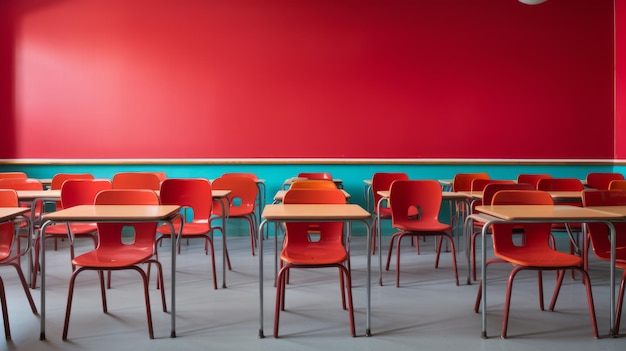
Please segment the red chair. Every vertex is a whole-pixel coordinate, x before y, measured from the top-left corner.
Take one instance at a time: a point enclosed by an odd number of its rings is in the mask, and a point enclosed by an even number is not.
[[[26,253],[14,248],[14,243],[19,240],[16,236],[16,225],[13,221],[0,224],[0,266],[13,266],[16,270],[17,274],[33,313],[38,314],[35,304],[29,289],[28,284],[18,262]],[[0,301],[4,323],[5,339],[10,340],[11,338],[10,327],[9,323],[7,303],[4,285],[2,278],[0,276]],[[0,207],[18,207],[18,198],[15,190],[9,189],[0,189]]]
[[[374,204],[374,212],[373,221],[371,227],[372,249],[372,254],[375,254],[378,225],[378,219],[391,219],[391,209],[389,205],[389,201],[386,202],[388,206],[381,206],[379,211],[379,207],[378,205],[382,197],[377,193],[380,191],[389,191],[393,182],[397,180],[409,180],[407,173],[397,172],[376,172],[372,178],[372,189]],[[417,241],[418,249],[419,254],[419,241]]]
[[[616,232],[616,267],[623,270],[617,301],[614,330],[616,334],[619,332],[621,314],[623,303],[626,280],[626,222],[613,222]],[[620,189],[608,190],[593,190],[589,189],[583,191],[583,206],[626,206],[626,191]],[[607,226],[601,223],[588,223],[587,226],[590,239],[595,257],[604,261],[610,262],[611,244],[609,238],[609,232]]]
[[[66,311],[63,332],[63,340],[67,339],[68,330],[75,283],[78,274],[86,270],[94,270],[98,272],[101,288],[103,313],[107,313],[108,309],[104,284],[103,270],[127,270],[131,269],[137,271],[142,277],[149,334],[150,339],[154,338],[148,286],[148,274],[138,265],[148,263],[154,263],[158,270],[158,281],[163,282],[162,268],[160,262],[153,258],[155,254],[155,234],[158,224],[157,222],[151,223],[141,222],[143,223],[97,223],[99,234],[97,247],[93,250],[78,256],[71,261],[77,268],[72,274],[70,279]],[[159,199],[154,191],[146,190],[122,190],[116,189],[101,191],[95,199],[95,204],[100,205],[159,205]],[[125,228],[132,228],[134,235],[132,242],[128,243],[122,238]],[[160,288],[163,311],[167,313],[164,287],[163,283]]]
[[[221,227],[216,227],[212,225],[213,215],[213,204],[211,183],[207,179],[201,178],[168,178],[161,183],[160,198],[162,204],[167,205],[178,205],[184,209],[191,209],[191,218],[185,218],[185,222],[181,224],[180,220],[174,223],[175,235],[179,232],[182,224],[182,233],[181,237],[186,239],[199,238],[204,240],[204,246],[205,254],[208,255],[210,249],[213,284],[214,289],[217,289],[217,283],[214,252],[213,235],[215,229],[219,229],[222,235],[226,235]],[[157,230],[160,235],[156,242],[159,243],[166,238],[171,238],[172,234],[169,225],[163,225]],[[180,254],[180,246],[177,248]]]
[[[620,173],[606,172],[592,172],[587,175],[586,179],[586,183],[587,187],[597,189],[604,190],[609,189],[609,186],[612,180],[624,180],[624,176]]]
[[[36,288],[36,279],[39,268],[39,260],[40,246],[39,241],[54,238],[68,238],[70,245],[70,258],[73,260],[75,256],[74,247],[74,240],[77,238],[90,238],[94,243],[94,247],[97,243],[97,228],[96,223],[66,223],[50,225],[46,229],[44,238],[37,237],[34,244],[35,258],[32,281],[32,287]],[[101,191],[111,189],[111,181],[103,179],[70,179],[63,182],[61,190],[61,200],[62,208],[68,208],[80,205],[89,205],[93,204],[97,194]]]
[[[343,309],[346,309],[346,297],[347,299],[347,308],[349,312],[351,335],[356,336],[355,330],[350,271],[346,266],[347,261],[349,265],[349,256],[348,249],[344,244],[344,224],[340,222],[321,222],[317,223],[295,222],[287,222],[284,242],[280,257],[282,261],[286,263],[279,271],[276,284],[276,297],[274,331],[274,338],[278,337],[279,316],[285,305],[285,292],[287,276],[291,268],[324,268],[335,267],[339,269],[342,300]],[[337,189],[293,189],[286,192],[283,200],[284,204],[345,204],[346,200],[343,192]],[[319,240],[310,240],[310,228],[313,223],[319,232]]]
[[[579,179],[573,178],[541,178],[537,184],[537,190],[546,191],[577,191],[582,192],[584,189],[584,185]],[[582,234],[582,227],[579,223],[571,224],[565,223],[567,224],[553,224],[553,231],[558,232],[566,232],[570,238],[570,254],[579,251],[583,258],[586,254],[580,248],[578,237],[580,232]],[[568,202],[558,202],[562,205],[582,206],[582,202],[580,201]],[[574,272],[572,272],[572,278],[574,278]]]
[[[497,181],[495,182],[486,184],[482,190],[483,194],[481,201],[477,201],[472,204],[472,211],[474,212],[475,206],[482,205],[488,206],[492,204],[492,200],[495,193],[501,190],[534,190],[534,187],[530,184],[517,184],[512,181]],[[474,231],[471,237],[471,256],[472,274],[473,280],[476,280],[476,239],[481,233],[484,223],[478,221],[474,221]]]
[[[521,183],[530,184],[537,188],[537,184],[541,179],[548,178],[554,178],[549,174],[519,174],[517,178],[517,183]]]
[[[442,201],[442,192],[441,185],[435,180],[398,180],[392,183],[390,191],[390,199],[392,214],[392,227],[399,230],[391,236],[386,266],[386,270],[389,270],[390,261],[394,246],[394,242],[397,238],[396,251],[396,286],[399,287],[400,267],[400,255],[401,239],[406,236],[429,236],[444,237],[448,239],[451,249],[456,285],[459,285],[455,249],[451,225],[440,222],[438,217]],[[436,257],[436,269],[439,258],[442,240],[439,240]]]
[[[113,189],[142,189],[159,190],[162,182],[161,178],[165,174],[160,171],[158,175],[156,172],[120,172],[113,175],[112,183]]]
[[[552,225],[548,223],[527,223],[519,224],[497,223],[492,226],[492,236],[495,259],[489,260],[484,264],[504,261],[512,263],[513,267],[508,279],[501,336],[502,338],[506,338],[513,282],[518,272],[524,270],[538,270],[540,309],[543,309],[543,286],[541,276],[541,272],[545,270],[554,270],[558,271],[557,285],[549,309],[553,312],[557,299],[560,285],[563,279],[565,270],[570,269],[578,270],[582,274],[587,293],[588,305],[594,337],[598,338],[598,332],[589,276],[582,266],[583,262],[582,258],[578,256],[561,252],[553,249],[550,244],[550,239]],[[544,191],[512,190],[502,190],[495,194],[492,201],[492,205],[553,205],[554,203],[550,194]],[[525,232],[523,244],[516,244],[513,239],[514,231],[521,227]],[[478,305],[482,292],[482,282],[476,300]]]
[[[226,210],[227,218],[231,219],[236,218],[243,219],[247,221],[249,228],[251,251],[254,256],[255,252],[257,232],[256,211],[256,204],[259,190],[255,181],[249,177],[228,176],[217,178],[211,183],[212,189],[219,190],[230,190],[228,197],[228,202],[229,208]],[[215,200],[213,206],[213,214],[221,218],[223,214],[222,202]]]
[[[65,181],[69,179],[94,179],[94,175],[86,173],[76,174],[63,173],[59,173],[54,175],[51,181],[50,188],[52,190],[58,190],[62,189],[62,186]],[[57,201],[55,205],[55,209],[58,210],[63,209],[61,201]],[[54,250],[57,250],[57,241],[55,238],[54,246]]]

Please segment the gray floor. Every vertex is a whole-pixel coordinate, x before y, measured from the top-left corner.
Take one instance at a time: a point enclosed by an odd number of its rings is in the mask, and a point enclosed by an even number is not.
[[[227,289],[221,289],[221,244],[215,243],[220,290],[213,290],[208,273],[209,258],[203,254],[201,242],[191,242],[189,246],[183,244],[182,253],[177,260],[177,338],[170,338],[170,315],[161,311],[158,292],[152,287],[151,294],[155,341],[148,337],[141,286],[136,272],[115,272],[112,289],[108,290],[109,314],[102,314],[95,272],[85,272],[79,275],[71,318],[68,341],[62,341],[61,336],[70,270],[66,243],[61,243],[58,251],[48,250],[47,299],[47,340],[39,341],[39,318],[31,313],[12,269],[3,267],[0,271],[7,287],[13,341],[0,341],[0,350],[173,350],[316,350],[413,350],[417,349],[520,350],[534,349],[603,350],[624,350],[626,338],[608,338],[608,269],[604,262],[592,261],[590,270],[601,338],[597,340],[592,337],[583,284],[567,277],[555,312],[538,310],[536,273],[520,273],[513,296],[508,339],[502,340],[499,335],[503,309],[504,289],[510,265],[495,265],[489,270],[488,339],[480,338],[480,315],[472,312],[477,285],[465,285],[466,267],[463,250],[457,256],[461,286],[454,285],[450,253],[443,254],[439,269],[433,269],[434,257],[432,239],[422,243],[422,253],[418,256],[410,246],[405,246],[402,258],[401,288],[394,287],[394,267],[383,275],[385,286],[372,285],[372,337],[365,337],[365,239],[355,235],[352,244],[352,269],[357,337],[353,338],[349,334],[347,313],[341,309],[336,270],[302,270],[293,272],[287,294],[287,311],[281,314],[280,339],[272,338],[274,295],[271,241],[266,241],[265,272],[265,339],[258,338],[258,258],[250,255],[249,240],[243,236],[229,238],[229,248],[233,269],[227,272]],[[168,243],[160,249],[167,282],[169,275]],[[544,273],[546,300],[550,298],[554,274]],[[40,293],[38,289],[32,291],[38,306]],[[89,243],[80,244],[79,251],[89,249]],[[377,282],[377,271],[373,270],[372,281]],[[228,230],[240,230],[235,224]]]

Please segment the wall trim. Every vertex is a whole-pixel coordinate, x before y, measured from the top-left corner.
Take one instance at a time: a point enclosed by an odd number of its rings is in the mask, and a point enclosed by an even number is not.
[[[600,159],[464,159],[444,158],[438,159],[432,158],[416,159],[394,158],[387,159],[381,158],[267,158],[241,158],[173,159],[165,158],[163,159],[0,159],[0,165],[80,165],[139,164],[199,165],[210,164],[265,164],[269,165],[276,164],[365,164],[369,165],[376,164],[427,164],[431,165],[444,164],[472,164],[515,165],[554,165],[558,164],[567,165],[583,164],[588,165],[626,165],[626,160]]]

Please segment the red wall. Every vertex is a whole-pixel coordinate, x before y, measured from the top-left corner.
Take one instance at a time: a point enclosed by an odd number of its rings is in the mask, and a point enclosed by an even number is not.
[[[4,125],[15,124],[15,136],[0,140],[0,158],[247,158],[251,157],[442,158],[573,158],[610,159],[614,157],[613,44],[613,0],[551,0],[539,6],[526,6],[515,0],[371,0],[130,0],[7,0],[0,7],[13,35],[0,35],[0,57],[16,57],[1,59],[0,108]]]
[[[626,160],[626,68],[624,65],[626,58],[626,2],[623,0],[616,0],[615,5],[615,9],[616,27],[615,31],[616,41],[616,87],[615,91],[616,109],[615,136],[615,159]]]

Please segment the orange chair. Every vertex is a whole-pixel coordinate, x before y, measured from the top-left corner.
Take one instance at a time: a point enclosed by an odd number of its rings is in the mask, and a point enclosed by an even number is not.
[[[11,178],[28,178],[26,173],[22,172],[0,172],[0,179]]]
[[[158,190],[160,189],[161,181],[160,176],[153,172],[120,172],[113,175],[112,183],[113,189],[141,189]]]
[[[374,204],[374,212],[373,221],[371,227],[372,249],[372,254],[375,254],[377,235],[378,237],[378,219],[391,219],[391,209],[389,205],[389,201],[386,202],[388,206],[383,206],[382,202],[380,209],[378,205],[382,197],[377,193],[380,191],[388,191],[390,188],[392,183],[397,180],[409,180],[408,174],[401,172],[375,172],[372,178],[372,189]],[[419,241],[417,242],[418,248],[418,254],[419,252]]]
[[[285,292],[287,276],[291,268],[324,268],[335,267],[339,269],[342,300],[343,309],[346,309],[346,297],[347,299],[347,308],[349,312],[351,336],[355,336],[355,330],[350,271],[345,265],[349,260],[348,248],[344,244],[344,224],[340,222],[326,222],[314,223],[319,232],[319,240],[311,241],[309,237],[310,227],[313,223],[299,222],[288,222],[283,247],[280,256],[281,260],[286,263],[279,271],[276,284],[276,298],[274,328],[274,338],[278,337],[279,316],[285,305]],[[284,195],[283,204],[301,204],[305,203],[324,204],[346,204],[345,194],[337,189],[291,189]]]
[[[495,182],[486,184],[482,190],[483,194],[481,201],[477,201],[472,204],[472,210],[474,213],[474,207],[480,205],[488,206],[492,204],[492,200],[495,193],[501,190],[535,190],[533,185],[524,183],[518,184],[511,181],[495,181]],[[471,254],[472,276],[473,280],[476,280],[476,239],[481,233],[484,223],[478,221],[474,221],[474,231],[471,237]],[[477,180],[473,184],[479,186],[481,182]]]
[[[537,184],[541,179],[548,178],[554,178],[549,174],[519,174],[517,178],[517,183],[521,183],[530,184],[537,188]]]
[[[609,183],[609,189],[613,190],[614,189],[626,190],[626,180],[614,180]]]
[[[256,174],[248,172],[228,172],[230,173],[225,173],[220,177],[232,177],[230,176],[239,177],[247,177],[253,180],[256,184],[259,190],[257,201],[257,205],[256,209],[258,213],[257,212],[257,217],[260,223],[261,219],[260,214],[261,214],[265,204],[266,194],[266,187],[264,182],[260,180]]]
[[[582,266],[583,262],[582,258],[578,256],[561,252],[553,249],[549,242],[552,225],[548,223],[533,223],[513,224],[497,223],[492,226],[492,236],[494,252],[496,259],[488,260],[485,264],[504,261],[511,263],[514,267],[509,275],[507,287],[501,337],[506,339],[513,281],[518,272],[522,270],[538,270],[540,307],[543,311],[543,286],[541,276],[542,270],[554,270],[558,271],[557,285],[549,309],[553,311],[557,300],[559,289],[564,276],[565,270],[570,269],[578,270],[583,276],[583,281],[586,287],[589,311],[594,337],[598,338],[598,332],[589,276]],[[551,195],[545,191],[511,190],[503,190],[496,193],[493,198],[492,205],[554,205]],[[520,227],[524,229],[525,239],[522,244],[516,244],[513,239],[514,230]],[[482,292],[482,282],[478,291],[477,301],[478,305]]]
[[[621,314],[623,303],[626,280],[626,222],[613,222],[616,232],[616,267],[624,270],[621,279],[619,292],[617,297],[617,301],[614,330],[616,334],[619,332]],[[596,190],[588,189],[583,191],[583,206],[626,206],[626,191],[620,189],[606,190]],[[610,262],[611,245],[607,226],[601,223],[588,223],[587,226],[590,239],[595,257],[605,261]]]
[[[16,228],[13,221],[0,224],[0,266],[12,266],[15,268],[33,313],[38,314],[35,304],[29,289],[28,284],[22,271],[19,265],[19,260],[26,253],[14,248],[14,242],[19,241],[16,237]],[[4,323],[5,338],[10,341],[11,337],[5,290],[2,278],[0,276],[0,301]],[[18,198],[15,190],[9,189],[0,189],[0,207],[18,207]]]
[[[447,238],[451,247],[456,285],[459,285],[454,242],[452,235],[452,226],[440,222],[438,217],[442,201],[442,192],[441,185],[435,180],[398,180],[393,182],[390,191],[390,198],[392,217],[392,227],[399,230],[391,236],[386,266],[386,270],[389,270],[390,261],[394,246],[394,242],[397,238],[396,251],[396,286],[399,287],[400,267],[400,255],[401,239],[406,236],[434,236]],[[438,245],[435,264],[435,269],[439,260],[442,239]]]
[[[229,207],[226,211],[228,219],[237,218],[247,220],[249,227],[249,234],[252,254],[255,254],[257,231],[257,218],[255,205],[257,200],[259,190],[255,181],[248,177],[227,176],[218,178],[211,183],[212,189],[219,190],[230,190],[228,197],[228,203]],[[222,202],[215,200],[213,206],[213,215],[222,217],[223,213]]]
[[[592,172],[587,175],[586,179],[586,183],[587,187],[597,189],[604,190],[609,189],[609,186],[612,180],[624,180],[624,176],[620,173],[606,172]]]
[[[50,225],[46,229],[44,239],[40,236],[36,238],[34,246],[35,256],[35,263],[33,271],[32,286],[34,289],[36,285],[36,278],[39,268],[39,259],[40,247],[39,240],[44,240],[52,238],[68,238],[70,245],[70,256],[73,260],[75,255],[73,242],[75,238],[82,237],[90,238],[94,243],[94,247],[97,243],[97,227],[95,223],[66,223]],[[62,208],[68,208],[80,205],[89,205],[93,204],[97,194],[101,191],[111,189],[111,181],[102,179],[70,179],[63,182],[61,190],[61,200]]]
[[[452,191],[457,192],[468,192],[472,190],[472,182],[476,179],[484,179],[488,180],[491,177],[486,173],[481,172],[477,173],[459,173],[454,176],[452,184]],[[451,207],[452,216],[451,217],[451,224],[454,228],[457,222],[463,223],[468,213],[466,213],[466,208],[463,204],[457,203],[457,208],[453,210]]]
[[[213,237],[213,233],[215,229],[219,229],[222,235],[226,235],[221,227],[212,226],[213,215],[213,204],[211,183],[207,179],[201,178],[168,178],[161,183],[160,198],[162,204],[167,205],[179,205],[184,209],[191,209],[191,218],[181,224],[180,220],[174,223],[175,235],[179,232],[182,224],[182,233],[181,238],[202,238],[205,242],[205,254],[208,255],[210,250],[211,258],[213,285],[214,289],[217,289],[217,283],[214,252]],[[165,238],[171,238],[172,234],[168,225],[163,225],[157,230],[160,235],[156,242],[159,243]],[[178,250],[180,254],[180,246]]]
[[[155,263],[158,270],[158,281],[163,282],[162,266],[155,258],[155,234],[158,223],[97,223],[99,234],[97,247],[93,250],[78,256],[72,260],[72,264],[78,268],[72,274],[70,279],[67,304],[62,339],[67,340],[68,330],[75,283],[78,274],[86,270],[94,270],[98,272],[101,288],[103,312],[107,313],[108,309],[103,274],[103,270],[126,270],[131,269],[137,271],[142,276],[149,334],[150,339],[154,338],[148,286],[148,274],[138,265],[146,263]],[[159,199],[154,191],[138,189],[134,190],[120,189],[102,191],[95,197],[95,204],[102,205],[159,205]],[[128,243],[121,237],[125,228],[132,228],[134,235],[132,242]],[[163,311],[167,313],[164,287],[164,283],[160,288]]]

